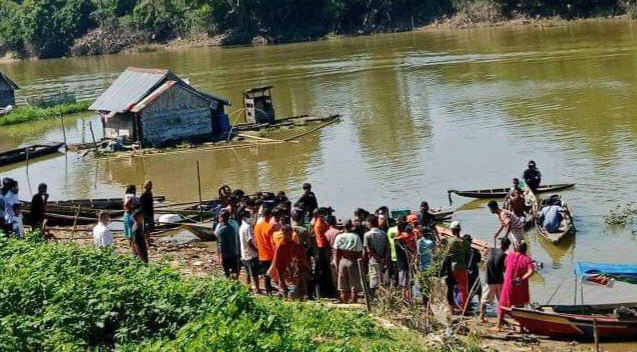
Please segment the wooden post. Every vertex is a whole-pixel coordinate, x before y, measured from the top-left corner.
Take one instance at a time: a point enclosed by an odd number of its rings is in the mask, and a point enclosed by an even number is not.
[[[358,259],[357,261],[358,263],[358,267],[360,279],[362,287],[367,310],[369,312],[371,312],[371,305],[369,291],[369,286],[367,283],[366,277],[367,277],[363,271],[363,266],[362,259]]]
[[[78,204],[78,205],[75,216],[73,224],[72,233],[72,238],[73,238],[77,228],[77,224],[80,213],[81,208],[81,204]]]
[[[89,127],[91,134],[93,143],[94,151],[96,152],[98,151],[93,128],[92,123],[92,121],[89,121]]]
[[[600,352],[599,339],[597,327],[597,322],[595,316],[593,316],[593,324],[594,340],[595,350],[596,352]]]
[[[203,221],[202,196],[201,185],[200,174],[200,170],[199,161],[196,162],[197,170],[197,178],[198,186],[199,206],[199,213],[200,221]]]
[[[65,129],[64,118],[63,114],[60,113],[60,115],[62,130],[64,143],[65,149],[65,153],[67,150],[67,141]]]

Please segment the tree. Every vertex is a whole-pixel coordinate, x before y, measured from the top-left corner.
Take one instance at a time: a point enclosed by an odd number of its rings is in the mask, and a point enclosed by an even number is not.
[[[22,39],[33,54],[39,58],[47,58],[65,56],[74,39],[87,31],[91,24],[90,15],[92,8],[91,3],[83,0],[25,0],[21,6],[20,26],[22,31]]]

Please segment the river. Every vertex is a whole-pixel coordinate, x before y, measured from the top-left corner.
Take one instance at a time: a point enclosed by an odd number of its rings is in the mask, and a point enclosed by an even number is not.
[[[178,202],[197,198],[196,161],[201,163],[203,196],[213,198],[219,185],[226,184],[246,190],[284,190],[296,198],[304,181],[312,183],[321,205],[332,205],[340,216],[349,216],[357,206],[372,210],[384,204],[394,208],[417,207],[422,198],[434,205],[448,204],[446,190],[486,188],[508,185],[512,177],[520,176],[530,158],[536,160],[546,183],[575,182],[577,187],[562,194],[576,212],[577,238],[558,247],[540,241],[532,230],[528,232],[532,256],[546,266],[532,284],[532,299],[545,304],[558,284],[565,282],[552,302],[573,302],[572,267],[576,260],[634,262],[637,242],[632,229],[607,229],[603,217],[615,205],[634,201],[637,154],[637,119],[637,29],[631,21],[591,21],[546,28],[532,26],[401,33],[288,45],[225,49],[203,48],[2,64],[0,68],[23,88],[22,95],[65,88],[75,90],[81,98],[96,98],[126,66],[168,68],[191,81],[195,87],[230,98],[230,113],[241,107],[241,92],[254,85],[273,84],[276,112],[279,117],[306,113],[318,116],[341,113],[343,120],[301,140],[299,144],[266,146],[252,150],[202,152],[138,159],[95,160],[70,153],[30,163],[28,173],[24,165],[0,168],[0,175],[19,179],[23,198],[29,198],[39,182],[48,182],[52,199],[121,196],[125,185],[152,179],[157,191]],[[62,140],[61,128],[56,120],[1,128],[0,150],[40,140]],[[453,203],[461,209],[454,215],[474,237],[490,239],[498,224],[485,208],[485,204],[456,197]],[[87,120],[99,127],[98,117],[88,114],[65,121],[69,143],[90,140]],[[585,301],[628,299],[625,291],[636,297],[635,289],[619,292],[619,288],[587,291]]]

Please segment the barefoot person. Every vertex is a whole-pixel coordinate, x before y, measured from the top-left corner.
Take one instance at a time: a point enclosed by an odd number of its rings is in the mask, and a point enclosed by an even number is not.
[[[340,303],[349,303],[347,302],[357,303],[358,297],[358,292],[362,291],[358,261],[358,259],[362,257],[363,245],[358,235],[352,232],[353,228],[353,224],[351,220],[346,220],[344,227],[345,231],[336,237],[334,246],[335,252],[335,258],[333,266],[338,269],[338,288],[340,295]]]
[[[283,241],[276,250],[269,273],[279,283],[279,294],[283,297],[288,297],[289,285],[294,285],[293,299],[305,300],[306,290],[306,278],[309,266],[305,252],[300,244],[294,241],[292,237],[294,232],[291,225],[283,225],[281,229],[284,236]]]
[[[511,245],[510,240],[506,237],[500,238],[500,248],[496,248],[492,251],[486,267],[486,285],[481,302],[480,311],[480,317],[483,322],[486,322],[485,316],[486,314],[486,305],[494,305],[494,298],[497,298],[499,304],[500,303],[501,291],[504,280],[504,276],[506,253]]]
[[[459,221],[453,221],[450,226],[453,236],[450,240],[449,255],[451,263],[451,275],[448,275],[446,280],[447,286],[447,297],[448,303],[452,312],[464,309],[468,298],[468,266],[471,252],[470,244],[462,239],[460,235],[461,229],[461,225]],[[455,288],[458,288],[460,301],[458,307],[455,297]]]
[[[496,215],[499,221],[500,225],[494,236],[494,242],[504,230],[504,235],[509,237],[515,249],[517,247],[519,242],[524,239],[524,219],[517,216],[511,211],[504,209],[500,209],[496,201],[490,201],[488,204],[488,208],[492,214]]]
[[[504,312],[502,308],[519,307],[523,307],[530,302],[529,284],[528,280],[534,272],[534,267],[532,259],[527,254],[527,243],[521,240],[517,250],[508,254],[505,260],[505,265],[506,269],[502,288],[498,311],[498,323],[495,329],[500,330],[504,322]]]

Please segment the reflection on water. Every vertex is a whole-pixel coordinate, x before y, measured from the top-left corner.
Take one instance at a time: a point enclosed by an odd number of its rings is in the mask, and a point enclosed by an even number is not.
[[[530,232],[532,257],[547,264],[543,272],[544,282],[533,282],[533,300],[543,301],[566,276],[575,260],[634,262],[635,239],[628,232],[606,235],[601,216],[618,203],[632,200],[637,156],[637,123],[632,116],[637,109],[637,37],[633,22],[580,22],[553,28],[495,28],[386,35],[282,46],[226,49],[194,49],[181,52],[160,52],[5,64],[0,67],[24,88],[24,94],[65,88],[77,90],[80,97],[94,98],[127,66],[166,67],[191,80],[196,87],[228,97],[235,104],[229,112],[240,108],[242,90],[259,84],[274,83],[275,106],[279,116],[307,113],[315,115],[342,114],[344,120],[302,140],[297,144],[265,146],[256,149],[178,154],[159,157],[94,160],[72,153],[30,164],[29,179],[32,183],[49,182],[53,198],[121,195],[123,185],[153,179],[159,191],[176,200],[191,200],[197,196],[196,161],[200,162],[204,195],[211,198],[220,184],[236,185],[248,191],[282,189],[297,197],[301,182],[313,182],[320,202],[333,205],[341,216],[349,216],[355,207],[375,208],[380,205],[415,208],[422,198],[437,206],[447,203],[446,189],[483,188],[507,185],[511,177],[519,176],[530,158],[536,160],[547,182],[577,182],[577,188],[563,193],[576,215],[578,241],[557,246],[543,242]],[[62,140],[59,122],[51,121],[23,126],[1,127],[0,148],[7,149],[35,140]],[[498,224],[479,201],[455,214],[473,235],[490,240]],[[90,141],[84,118],[67,122],[67,135],[71,141]],[[0,168],[0,173],[27,182],[24,166]],[[628,296],[610,293],[603,298],[626,300]],[[553,299],[568,301],[570,292]],[[28,187],[22,187],[24,196],[29,197]],[[455,199],[460,207],[467,199]],[[98,118],[88,117],[98,126]]]

